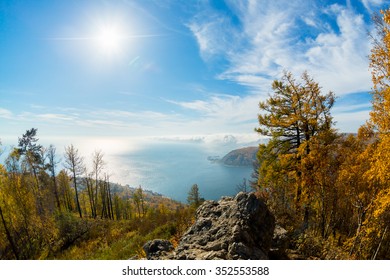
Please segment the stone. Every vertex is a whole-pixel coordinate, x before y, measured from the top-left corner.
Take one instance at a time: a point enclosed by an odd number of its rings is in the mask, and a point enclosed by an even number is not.
[[[279,225],[276,225],[275,228],[272,241],[272,245],[269,254],[270,259],[277,260],[281,260],[290,259],[287,255],[286,251],[288,248],[289,242],[288,231]]]
[[[201,260],[220,259],[233,260],[256,259],[260,260],[267,259],[271,247],[274,234],[275,222],[274,217],[262,200],[258,199],[254,193],[246,193],[242,192],[233,197],[224,197],[218,201],[206,201],[196,210],[196,219],[194,223],[182,237],[177,248],[172,253],[159,253],[152,250],[152,257],[163,259],[179,259],[184,260],[197,259]],[[149,246],[144,245],[150,250],[151,246],[148,241]],[[159,246],[155,246],[152,248],[159,248]]]
[[[154,259],[159,259],[164,256],[165,256],[167,252],[172,251],[174,248],[171,242],[167,240],[160,239],[156,239],[156,240],[149,241],[143,246],[143,250],[145,251],[147,259],[151,260]]]

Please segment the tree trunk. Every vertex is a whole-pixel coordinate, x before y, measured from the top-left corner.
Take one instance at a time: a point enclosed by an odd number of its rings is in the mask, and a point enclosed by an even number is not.
[[[56,176],[55,177],[55,173],[53,170],[52,175],[54,187],[54,193],[55,197],[58,210],[61,212],[61,206],[59,198],[57,183]]]
[[[385,236],[388,228],[388,225],[387,225],[382,235],[380,243],[379,243],[376,251],[372,259],[373,260],[375,260],[379,251]]]
[[[96,218],[95,206],[93,190],[93,186],[92,179],[91,179],[87,177],[86,180],[88,194],[90,203],[91,213],[92,218]]]
[[[3,215],[2,209],[0,206],[0,216],[2,220],[3,225],[5,230],[6,235],[16,259],[19,260],[19,257],[17,248],[10,233]]]
[[[77,187],[76,178],[76,174],[74,170],[73,175],[73,180],[75,192],[76,200],[77,207],[80,218],[82,218],[82,214],[80,205],[79,200]]]
[[[108,186],[107,184],[108,188],[108,200],[109,208],[111,215],[111,219],[114,220],[114,214],[113,207],[112,198],[110,185],[109,181],[107,182]]]

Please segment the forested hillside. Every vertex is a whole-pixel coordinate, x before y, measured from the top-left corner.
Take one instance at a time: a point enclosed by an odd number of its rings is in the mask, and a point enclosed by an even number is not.
[[[38,143],[37,129],[29,129],[19,140],[18,146],[11,151],[5,160],[5,164],[0,166],[0,259],[127,259],[133,256],[143,256],[142,246],[147,240],[155,238],[166,238],[176,242],[191,221],[193,214],[193,209],[165,197],[145,191],[140,187],[136,188],[124,187],[110,182],[109,177],[105,172],[104,152],[96,151],[92,156],[93,169],[88,170],[84,159],[73,145],[66,147],[63,165],[59,162],[55,147],[44,148]]]
[[[262,135],[271,137],[269,143],[260,147],[258,154],[259,165],[257,189],[259,193],[267,202],[276,216],[277,221],[293,233],[294,246],[306,255],[320,258],[365,259],[390,259],[390,183],[389,179],[390,161],[390,92],[389,83],[390,71],[388,64],[390,57],[390,9],[383,13],[383,19],[376,18],[377,34],[373,35],[374,45],[370,57],[370,66],[373,84],[372,101],[373,106],[369,121],[359,129],[357,135],[344,135],[335,130],[331,112],[336,96],[331,92],[323,94],[320,86],[305,71],[299,81],[291,73],[286,72],[281,80],[273,83],[274,94],[265,101],[260,103],[259,127],[257,131]]]
[[[375,17],[376,33],[372,35],[373,45],[369,59],[373,85],[371,118],[355,133],[344,134],[336,130],[332,115],[332,109],[337,99],[333,92],[323,93],[320,85],[306,71],[298,78],[288,71],[272,84],[273,93],[259,104],[260,110],[256,131],[269,139],[268,143],[259,145],[252,184],[257,197],[263,199],[274,216],[278,227],[286,229],[288,237],[288,248],[301,257],[308,259],[390,259],[390,27],[390,9],[382,12],[382,16]],[[73,145],[68,145],[60,156],[54,146],[44,147],[39,143],[36,127],[26,131],[0,164],[0,259],[121,259],[138,258],[143,256],[142,246],[146,241],[158,238],[167,239],[175,246],[193,220],[195,209],[203,203],[204,199],[200,197],[198,185],[194,184],[189,193],[187,206],[164,197],[146,192],[140,187],[132,189],[111,183],[105,168],[107,164],[103,151],[95,151],[89,160],[93,164],[86,166],[86,160]],[[251,162],[250,156],[258,147],[247,149],[247,157],[236,157],[237,153],[231,154],[232,162]],[[210,228],[210,220],[202,220],[198,229]],[[239,190],[247,192],[246,179]],[[219,204],[208,202],[209,209]],[[221,201],[225,204],[232,199],[225,198]]]

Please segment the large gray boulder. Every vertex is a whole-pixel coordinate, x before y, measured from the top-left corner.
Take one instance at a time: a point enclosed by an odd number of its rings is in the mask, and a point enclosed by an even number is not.
[[[164,259],[176,259],[189,260],[198,259],[202,260],[221,259],[227,260],[250,259],[268,259],[268,253],[271,248],[275,225],[275,219],[268,209],[264,202],[260,200],[252,193],[245,193],[241,192],[233,198],[229,197],[224,197],[218,201],[206,201],[197,209],[195,222],[183,236],[177,248],[168,255],[164,254]]]

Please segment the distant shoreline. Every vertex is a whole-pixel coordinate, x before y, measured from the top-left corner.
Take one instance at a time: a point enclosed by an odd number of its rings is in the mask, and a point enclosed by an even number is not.
[[[258,147],[253,147],[251,146],[233,150],[221,158],[220,156],[208,156],[207,159],[208,160],[213,163],[219,163],[224,165],[228,167],[244,167],[253,166],[253,165],[256,161],[256,157],[258,149]]]

